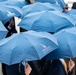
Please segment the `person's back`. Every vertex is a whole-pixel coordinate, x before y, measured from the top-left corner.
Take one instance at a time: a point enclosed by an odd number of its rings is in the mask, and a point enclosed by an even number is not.
[[[72,75],[72,70],[75,65],[74,61],[71,59],[69,60],[68,65],[67,67],[66,63],[64,59],[55,59],[54,61],[53,59],[49,70],[49,74],[47,75]],[[67,68],[68,68],[68,69],[67,70]]]
[[[53,60],[50,67],[49,75],[66,75],[66,73],[63,65],[59,59],[55,59],[57,60]]]

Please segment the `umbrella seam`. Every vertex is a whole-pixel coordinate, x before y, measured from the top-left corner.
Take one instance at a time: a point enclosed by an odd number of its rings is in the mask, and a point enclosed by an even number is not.
[[[31,45],[32,45],[36,52],[37,52],[35,48],[32,43],[28,40],[28,38],[23,35],[25,39],[27,39]],[[39,58],[40,58],[38,54],[37,54]]]

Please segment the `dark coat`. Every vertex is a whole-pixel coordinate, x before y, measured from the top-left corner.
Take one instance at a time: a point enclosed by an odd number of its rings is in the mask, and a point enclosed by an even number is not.
[[[24,32],[27,31],[27,30],[20,27],[20,32]]]
[[[72,74],[72,72],[68,72],[68,74],[66,74],[65,68],[64,67],[61,61],[57,59],[58,60],[53,60],[49,70],[49,74],[47,75],[70,75]]]
[[[28,62],[31,67],[32,67],[32,71],[31,71],[30,75],[47,75],[48,71],[49,67],[48,69],[50,62],[51,61],[39,60],[38,61],[34,61]]]
[[[19,64],[15,64],[10,66],[8,65],[6,65],[6,71],[7,75],[20,75],[19,70]]]

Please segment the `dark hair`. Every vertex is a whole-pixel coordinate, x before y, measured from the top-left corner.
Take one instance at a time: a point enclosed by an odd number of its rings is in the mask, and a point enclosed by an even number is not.
[[[69,8],[67,4],[66,5],[64,9],[68,9]]]
[[[72,9],[76,9],[76,2],[74,2],[72,8]]]
[[[24,0],[27,2],[31,4],[30,0]]]
[[[67,4],[66,5],[62,12],[65,12],[65,9],[69,10],[67,9],[69,8]]]

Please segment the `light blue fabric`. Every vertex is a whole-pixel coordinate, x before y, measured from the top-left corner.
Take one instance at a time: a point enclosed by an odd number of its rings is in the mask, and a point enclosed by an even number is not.
[[[6,0],[8,1],[0,2],[0,5],[7,5],[16,6],[21,8],[25,5],[29,5],[28,4],[27,2],[22,0],[23,1],[17,0]]]
[[[19,33],[13,34],[11,37],[4,39],[0,41],[0,62],[5,63],[9,65],[22,62],[27,61],[39,60],[49,53],[58,48],[58,44],[56,39],[55,38],[54,36],[49,33],[45,32],[39,32],[31,31],[27,31],[29,32]]]
[[[56,32],[62,29],[71,27],[75,26],[76,23],[74,18],[72,18],[72,16],[68,14],[60,12],[61,11],[40,11],[42,12],[33,13],[26,15],[18,25],[19,26],[27,30],[31,30],[40,31],[52,32]]]
[[[3,2],[7,0],[5,0],[0,0],[0,2]]]
[[[64,9],[66,6],[66,2],[65,4],[64,0],[57,0],[58,4]]]
[[[38,2],[48,2],[54,4],[56,3],[56,0],[35,0]]]
[[[1,5],[0,10],[2,11],[4,11],[8,13],[7,16],[10,16],[11,14],[17,16],[17,17],[21,17],[23,14],[23,12],[21,8],[14,6],[5,5]],[[4,10],[2,10],[2,9],[3,9]]]
[[[68,11],[68,14],[75,15],[76,15],[76,9],[72,9]]]
[[[4,26],[0,20],[0,40],[6,37],[6,36],[8,32],[6,28]]]
[[[62,9],[59,5],[55,4],[45,3],[38,3],[40,2],[29,5],[26,6],[26,5],[22,8],[24,13],[24,16],[30,13],[39,12],[43,11],[44,10],[50,10],[48,11],[55,10],[62,11]]]
[[[66,5],[64,1],[65,0],[37,0],[35,1],[42,2],[48,2],[54,4],[59,4],[63,9]]]
[[[53,35],[57,38],[57,39],[59,46],[59,48],[55,50],[51,53],[46,56],[45,59],[53,59],[66,58],[72,58],[76,57],[76,27],[72,27],[74,28],[69,28],[65,30],[63,30]]]
[[[23,14],[23,12],[21,8],[15,6],[11,6],[7,5],[9,6],[5,5],[1,5],[0,8],[1,15],[0,13],[1,17],[0,15],[2,21],[4,24],[8,21],[13,17],[15,16],[20,18]]]

